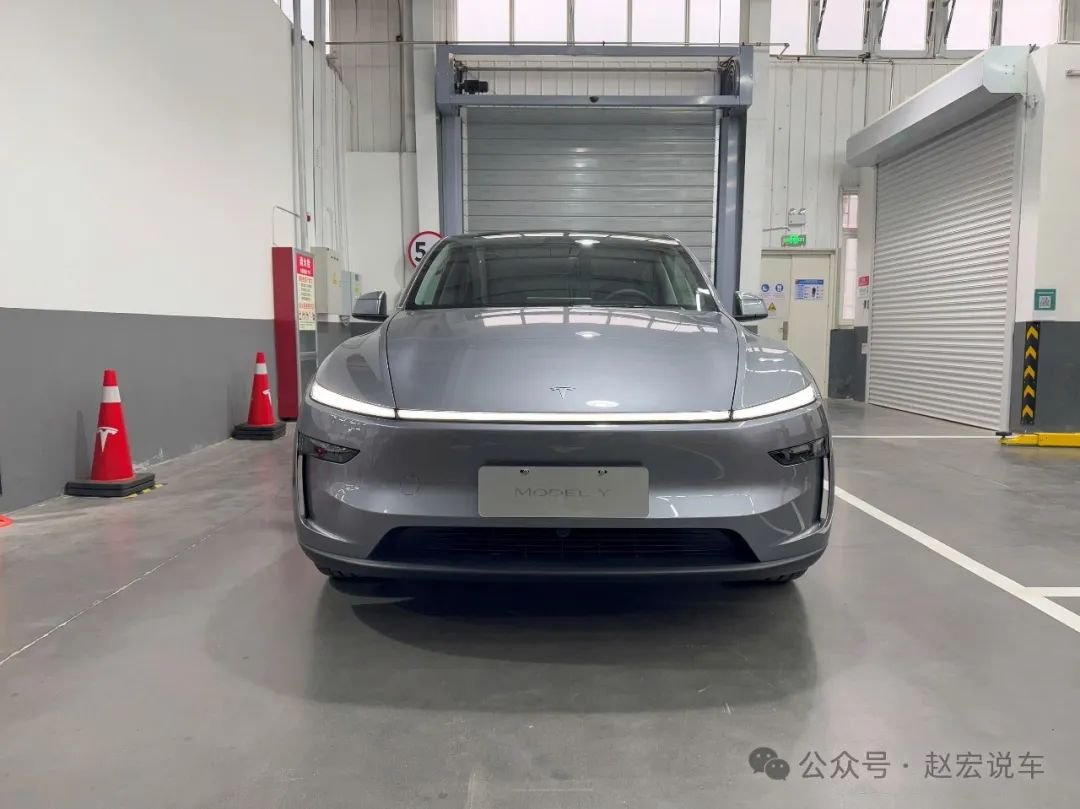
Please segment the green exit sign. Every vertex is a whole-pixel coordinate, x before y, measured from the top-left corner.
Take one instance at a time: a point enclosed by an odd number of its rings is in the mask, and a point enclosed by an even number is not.
[[[807,242],[807,238],[805,234],[787,234],[782,237],[782,246],[787,247],[804,247]]]
[[[1035,302],[1034,309],[1037,311],[1052,311],[1056,310],[1056,288],[1035,289]]]

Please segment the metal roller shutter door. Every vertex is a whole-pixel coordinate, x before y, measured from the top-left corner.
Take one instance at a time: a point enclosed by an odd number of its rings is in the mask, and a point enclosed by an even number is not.
[[[711,276],[712,267],[715,197],[716,124],[713,110],[591,109],[471,109],[467,112],[464,136],[464,225],[466,231],[558,229],[588,231],[618,230],[669,234],[683,242]]]
[[[868,402],[986,428],[1001,427],[1005,390],[1005,367],[1010,329],[1010,270],[1016,170],[1017,105],[1013,101],[897,159],[878,166],[876,238],[871,310]]]

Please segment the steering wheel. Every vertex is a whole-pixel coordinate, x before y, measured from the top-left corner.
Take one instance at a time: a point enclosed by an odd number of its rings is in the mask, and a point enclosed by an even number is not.
[[[649,294],[640,289],[634,288],[623,288],[610,293],[603,298],[603,302],[608,302],[620,298],[629,297],[633,297],[637,298],[646,305],[656,305],[656,303]]]

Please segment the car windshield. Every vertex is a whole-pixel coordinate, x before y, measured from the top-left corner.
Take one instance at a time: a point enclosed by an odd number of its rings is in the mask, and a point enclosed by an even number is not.
[[[716,303],[702,276],[684,249],[673,240],[650,237],[600,234],[562,235],[496,234],[443,242],[424,268],[405,306],[411,309],[454,308],[570,306],[661,307],[717,312]]]

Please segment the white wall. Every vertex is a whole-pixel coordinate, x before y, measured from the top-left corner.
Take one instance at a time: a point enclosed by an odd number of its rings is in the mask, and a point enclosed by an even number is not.
[[[394,41],[399,34],[406,40],[414,39],[412,20],[413,0],[400,0],[400,19],[399,0],[330,0],[330,32],[332,41],[362,41],[369,44],[331,46],[330,59],[338,69],[355,103],[350,130],[349,150],[382,152],[415,151],[412,73],[414,50],[412,45],[398,45]],[[433,7],[433,36],[440,40],[451,39],[449,0],[438,0]],[[402,114],[404,98],[404,120]]]
[[[1077,196],[1080,187],[1080,161],[1077,157],[1076,138],[1080,128],[1080,81],[1066,76],[1068,70],[1080,70],[1080,44],[1061,44],[1046,47],[1032,54],[1029,71],[1028,103],[1025,112],[1025,137],[1015,317],[1017,321],[1044,320],[1080,321],[1080,273],[1076,260]],[[1036,288],[1057,288],[1057,310],[1034,312],[1034,292]]]
[[[307,225],[309,245],[330,247],[344,255],[348,249],[345,161],[349,138],[349,127],[354,114],[352,100],[340,77],[326,61],[314,59],[314,46],[305,42],[304,49],[305,169],[307,177],[307,204],[313,220]],[[315,65],[323,71],[323,101],[315,110]],[[287,238],[285,244],[293,243]]]
[[[846,165],[846,142],[848,137],[953,69],[959,62],[860,62],[853,60],[774,60],[770,74],[768,170],[765,175],[769,190],[762,229],[786,225],[788,208],[807,208],[807,248],[836,249],[839,243],[839,200],[841,187],[858,187],[859,173]],[[766,233],[764,248],[780,248],[783,230]]]
[[[363,292],[381,290],[387,292],[390,302],[394,301],[413,269],[405,258],[405,248],[409,239],[418,230],[416,216],[416,166],[414,153],[353,152],[346,157],[346,171],[350,224],[350,269],[360,274]]]
[[[807,210],[807,224],[791,231],[807,235],[806,249],[838,250],[840,237],[840,198],[842,189],[859,189],[861,173],[846,164],[846,142],[849,136],[962,63],[958,60],[918,60],[862,62],[854,59],[804,59],[770,57],[761,82],[755,82],[753,106],[749,115],[743,226],[743,245],[740,287],[755,290],[760,280],[760,250],[780,249],[790,208]],[[860,239],[860,268],[871,266],[862,260],[865,240]],[[865,318],[857,313],[856,323],[861,326]],[[866,204],[859,209],[873,213]]]
[[[292,244],[295,219],[273,208],[293,209],[291,52],[289,23],[275,4],[262,0],[111,0],[107,3],[53,0],[10,4],[5,17],[7,35],[0,53],[8,80],[0,84],[0,107],[7,112],[0,134],[5,192],[0,198],[7,261],[0,275],[0,307],[268,319],[272,316],[269,249],[272,243]],[[329,189],[338,170],[332,126],[327,126],[319,156]],[[308,183],[315,166],[312,124],[308,121]],[[323,219],[336,222],[338,205],[327,196]],[[312,106],[310,58],[305,99],[309,117]],[[326,92],[344,103],[345,95],[331,79]],[[41,43],[59,39],[64,47],[43,51]]]
[[[386,44],[331,46],[330,60],[337,66],[354,102],[354,114],[350,123],[349,150],[395,152],[404,144],[404,150],[413,150],[411,99],[411,47],[392,44],[396,36],[408,30],[407,19],[404,27],[399,20],[398,0],[331,0],[330,15],[330,30],[333,41],[379,41]],[[406,100],[404,128],[401,113],[403,88]],[[410,2],[403,0],[406,19]],[[405,86],[401,86],[403,69]]]
[[[6,110],[0,136],[5,192],[0,198],[0,221],[4,221],[5,267],[0,273],[0,305],[8,307],[264,318],[271,316],[268,249],[272,236],[272,205],[292,208],[289,24],[275,5],[264,0],[186,0],[113,0],[107,3],[51,0],[7,4],[2,55],[6,79],[0,86],[0,109]],[[63,48],[42,48],[61,37]]]
[[[339,72],[353,105],[348,127],[347,149],[372,156],[369,161],[350,153],[347,186],[351,209],[348,214],[351,270],[361,273],[364,289],[385,289],[393,298],[402,283],[404,243],[419,229],[439,230],[438,175],[434,104],[433,46],[397,45],[394,39],[449,39],[447,1],[399,0],[331,0],[330,28],[333,41],[364,42],[331,46],[331,62]],[[402,211],[397,154],[403,154],[401,169],[409,178]],[[417,61],[426,66],[420,94],[415,92],[413,77]],[[417,142],[423,159],[417,168]],[[422,124],[418,133],[416,123],[419,113]]]

